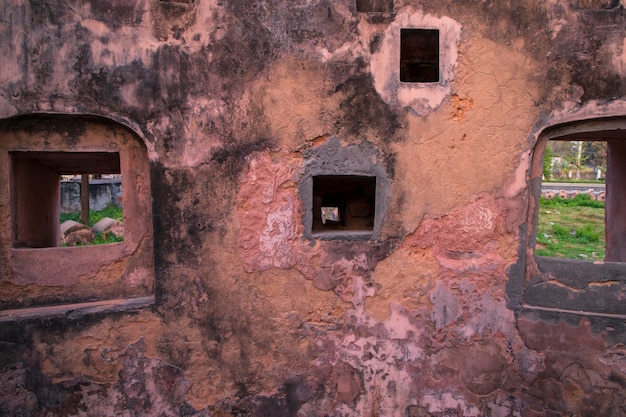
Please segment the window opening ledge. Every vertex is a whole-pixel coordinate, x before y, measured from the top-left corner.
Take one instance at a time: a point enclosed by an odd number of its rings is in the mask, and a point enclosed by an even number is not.
[[[69,319],[77,319],[87,315],[101,313],[126,312],[132,311],[152,306],[155,302],[155,295],[141,297],[122,299],[117,299],[68,304],[49,306],[25,308],[5,310],[0,310],[0,323],[42,318],[50,318],[61,317]]]

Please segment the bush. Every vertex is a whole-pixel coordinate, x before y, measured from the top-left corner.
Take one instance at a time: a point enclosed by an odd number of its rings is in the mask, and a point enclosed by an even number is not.
[[[103,218],[108,217],[116,220],[123,221],[123,214],[122,207],[114,205],[110,205],[98,211],[90,210],[89,222],[88,226],[92,226]],[[80,212],[79,212],[67,213],[61,213],[60,218],[60,224],[68,220],[72,220],[80,223]]]
[[[576,228],[575,232],[577,237],[582,241],[593,242],[597,242],[600,240],[601,232],[594,230],[593,225],[589,224],[583,224],[581,228]]]
[[[557,196],[551,199],[541,198],[540,201],[541,206],[546,207],[557,207],[561,206],[576,207],[604,208],[604,202],[591,199],[590,195],[586,194],[578,194],[575,198],[571,199],[564,199]]]
[[[562,240],[567,240],[571,238],[570,231],[571,230],[567,228],[558,224],[553,224],[551,229],[553,234],[553,235]]]

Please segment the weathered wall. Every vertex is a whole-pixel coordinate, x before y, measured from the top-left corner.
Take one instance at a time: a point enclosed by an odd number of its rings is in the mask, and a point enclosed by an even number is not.
[[[121,185],[121,181],[113,179],[99,180],[91,179],[89,184],[90,202],[90,209],[95,210],[101,210],[106,207],[112,205],[120,206],[122,201]],[[60,194],[61,213],[71,213],[80,211],[80,180],[70,180],[68,181],[61,181]]]
[[[552,124],[579,117],[626,115],[625,8],[604,9],[609,1],[396,1],[393,13],[358,13],[354,1],[112,0],[58,2],[5,0],[0,6],[1,91],[0,116],[10,129],[12,117],[38,114],[96,116],[112,126],[126,125],[145,143],[150,160],[156,300],[152,307],[130,311],[4,321],[0,325],[0,415],[65,416],[507,416],[626,416],[626,334],[621,316],[590,316],[523,308],[530,154],[539,131]],[[322,172],[336,174],[341,170],[384,178],[373,239],[313,239],[306,237],[306,181]],[[443,32],[444,75],[439,85],[395,85],[394,28],[424,26]],[[358,149],[359,161],[338,166],[334,155],[351,155]],[[7,227],[10,210],[4,206],[2,224]],[[7,232],[0,234],[5,249],[11,245]]]

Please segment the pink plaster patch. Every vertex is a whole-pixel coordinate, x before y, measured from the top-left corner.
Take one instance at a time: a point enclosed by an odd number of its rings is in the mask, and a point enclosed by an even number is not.
[[[502,257],[497,251],[498,237],[502,235],[504,226],[504,218],[503,211],[493,196],[479,196],[468,205],[458,208],[439,218],[425,218],[420,224],[417,230],[404,241],[403,248],[410,251],[415,248],[425,249],[432,248],[436,258],[442,267],[459,272],[469,272],[487,269],[492,270],[501,265],[504,261]]]
[[[364,271],[372,269],[365,252],[371,248],[369,242],[332,241],[317,241],[312,245],[310,241],[303,239],[302,206],[298,197],[296,185],[300,168],[300,158],[282,158],[277,163],[267,151],[250,156],[247,172],[242,176],[237,200],[237,210],[239,225],[237,250],[247,272],[251,272],[277,268],[283,269],[294,268],[298,270],[318,288],[324,290],[332,290],[344,301],[362,307],[366,297],[373,296],[374,289],[366,286],[363,275]],[[337,244],[343,248],[341,255],[336,252]]]
[[[296,189],[293,185],[292,176],[295,168],[287,164],[277,164],[272,161],[269,153],[265,152],[252,156],[249,161],[249,168],[242,180],[238,196],[237,208],[240,228],[237,248],[243,260],[246,271],[263,270],[274,267],[281,268],[288,268],[294,265],[296,260],[292,249],[296,244],[296,237],[301,235],[301,224],[298,220],[301,216],[301,210],[296,193]]]

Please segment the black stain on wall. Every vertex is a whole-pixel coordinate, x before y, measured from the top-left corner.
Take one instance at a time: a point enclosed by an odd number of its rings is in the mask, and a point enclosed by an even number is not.
[[[131,26],[143,23],[143,16],[147,11],[146,2],[143,0],[138,1],[132,0],[89,0],[90,10],[97,19],[113,29],[117,30],[123,26]]]
[[[401,127],[398,113],[390,109],[382,100],[374,88],[371,75],[363,73],[359,75],[355,75],[336,87],[336,92],[346,94],[346,98],[341,102],[340,107],[344,114],[339,124],[347,129],[350,134],[356,137],[364,135],[368,130],[373,129],[379,138],[384,142],[393,142],[399,139],[397,134]]]
[[[266,138],[261,137],[250,142],[238,143],[235,141],[229,141],[220,149],[215,152],[212,157],[212,161],[218,163],[222,171],[227,173],[229,178],[237,178],[238,175],[244,167],[246,162],[246,158],[249,154],[267,149],[271,149],[274,145]]]
[[[548,74],[558,72],[568,77],[571,83],[581,86],[584,91],[583,100],[595,100],[612,99],[624,95],[626,88],[623,82],[623,78],[616,69],[614,64],[615,54],[612,45],[623,45],[623,34],[612,31],[598,30],[598,28],[619,27],[626,28],[626,11],[621,7],[613,10],[587,11],[568,10],[563,12],[572,23],[561,28],[557,34],[550,55]]]

